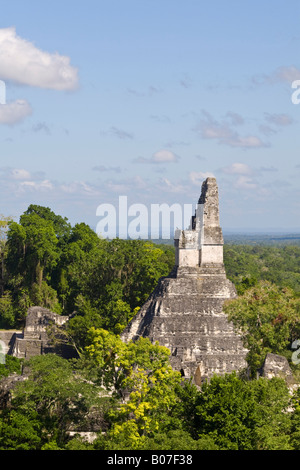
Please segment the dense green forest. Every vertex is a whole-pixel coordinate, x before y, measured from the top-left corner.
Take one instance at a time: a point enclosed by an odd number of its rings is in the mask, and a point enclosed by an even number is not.
[[[235,285],[239,295],[237,299],[226,303],[225,311],[241,333],[248,352],[248,373],[234,374],[214,378],[199,389],[170,368],[168,349],[141,338],[135,343],[124,344],[118,335],[146,300],[161,277],[169,274],[174,264],[174,247],[149,241],[116,239],[109,241],[99,238],[90,227],[83,223],[73,226],[64,218],[45,207],[31,205],[20,218],[19,223],[2,218],[1,237],[0,329],[23,328],[28,307],[34,305],[46,307],[57,313],[70,316],[65,335],[71,343],[76,345],[77,357],[67,360],[53,354],[34,357],[27,362],[8,356],[4,364],[0,364],[0,376],[4,382],[13,374],[20,377],[7,402],[0,397],[0,449],[49,450],[161,449],[166,450],[300,450],[300,393],[296,386],[292,393],[282,378],[256,378],[267,352],[285,355],[299,384],[298,365],[292,359],[292,343],[300,338],[300,246],[290,244],[249,244],[227,243],[224,247],[224,259],[227,275]],[[69,432],[88,430],[92,421],[98,422],[99,433],[93,443],[86,442],[78,435]],[[26,370],[27,379],[22,381],[22,371]]]

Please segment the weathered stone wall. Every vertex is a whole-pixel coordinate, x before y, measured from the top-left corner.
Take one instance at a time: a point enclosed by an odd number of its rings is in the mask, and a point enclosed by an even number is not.
[[[1,350],[0,352],[3,354],[10,354],[12,350],[14,344],[17,337],[22,337],[23,332],[20,330],[0,330],[0,340],[4,346],[5,350]]]
[[[67,322],[69,317],[56,314],[48,309],[37,306],[28,308],[25,327],[23,332],[6,333],[7,339],[11,337],[8,343],[9,347],[7,354],[10,354],[18,358],[24,358],[28,359],[33,356],[50,353],[56,353],[66,357],[74,355],[74,350],[58,337],[49,338],[48,329],[54,326],[61,326]]]
[[[224,300],[236,297],[236,291],[232,283],[227,279],[223,262],[223,237],[219,221],[218,189],[215,178],[208,178],[203,184],[198,208],[189,229],[180,232],[175,239],[176,256],[175,267],[169,276],[161,279],[149,298],[121,335],[123,341],[136,340],[141,336],[147,337],[153,342],[157,341],[170,349],[172,367],[187,377],[193,377],[197,385],[215,374],[229,373],[246,367],[245,357],[246,353],[239,336],[223,311]]]
[[[271,353],[268,353],[265,359],[262,367],[258,373],[262,376],[270,379],[274,377],[280,377],[286,380],[289,385],[294,384],[294,378],[290,367],[287,358],[283,356]]]

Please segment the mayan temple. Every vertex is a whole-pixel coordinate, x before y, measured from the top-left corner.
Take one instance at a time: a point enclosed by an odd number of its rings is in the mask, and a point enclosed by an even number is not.
[[[219,375],[246,368],[245,356],[247,351],[243,347],[241,340],[223,310],[223,302],[227,299],[235,298],[237,294],[234,285],[227,279],[223,261],[223,236],[219,221],[219,199],[216,179],[210,177],[203,182],[195,216],[193,216],[188,230],[179,230],[175,235],[176,256],[174,269],[169,276],[161,279],[153,292],[137,314],[128,325],[121,336],[124,341],[135,340],[142,336],[169,348],[171,352],[171,363],[173,368],[181,372],[184,377],[192,377],[197,385],[210,378],[215,373]]]

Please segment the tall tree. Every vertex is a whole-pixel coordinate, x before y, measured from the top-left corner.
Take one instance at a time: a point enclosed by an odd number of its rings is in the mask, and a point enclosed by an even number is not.
[[[108,437],[113,441],[120,442],[132,449],[141,447],[145,441],[146,437],[151,437],[153,433],[167,431],[180,425],[180,421],[173,413],[179,400],[177,389],[182,381],[180,373],[173,371],[169,363],[170,351],[157,343],[153,344],[147,339],[141,338],[137,341],[126,344],[121,341],[119,337],[101,329],[92,329],[89,334],[90,345],[86,347],[87,355],[95,364],[99,368],[99,372],[106,385],[117,391],[122,398],[129,394],[129,399],[115,409],[110,413],[113,424]]]
[[[288,450],[293,449],[290,442],[291,420],[291,415],[288,411],[291,401],[289,391],[283,379],[275,378],[270,379],[262,378],[258,380],[246,381],[239,378],[235,372],[222,377],[218,376],[213,377],[210,382],[203,385],[195,403],[196,412],[195,425],[199,437],[210,437],[218,446],[220,450]]]
[[[284,354],[290,357],[292,353],[290,349],[292,342],[300,337],[300,298],[296,296],[293,290],[286,287],[282,288],[267,281],[262,281],[255,286],[245,291],[243,295],[233,300],[224,302],[224,310],[228,315],[229,318],[241,333],[243,338],[245,347],[248,349],[247,360],[253,375],[261,367],[267,353],[270,352],[278,354]]]

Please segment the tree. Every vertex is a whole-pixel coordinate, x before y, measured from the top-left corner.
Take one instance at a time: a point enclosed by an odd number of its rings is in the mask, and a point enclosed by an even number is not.
[[[244,346],[248,349],[247,360],[253,375],[261,367],[267,353],[269,352],[291,356],[291,351],[288,350],[293,341],[299,337],[300,333],[300,299],[295,294],[292,289],[279,287],[266,281],[261,281],[257,285],[245,291],[243,295],[233,300],[224,302],[224,310],[230,320],[241,333],[244,342]]]
[[[5,363],[0,363],[0,379],[4,378],[2,377],[7,377],[12,374],[20,374],[21,370],[22,360],[19,359],[15,357],[8,355],[6,355],[5,359]]]
[[[203,384],[201,391],[198,395],[196,402],[196,410],[195,427],[200,438],[210,437],[221,450],[288,450],[292,448],[290,442],[291,416],[287,411],[291,401],[288,389],[283,379],[275,378],[270,379],[262,378],[251,381],[245,381],[238,377],[235,372],[224,376],[214,376],[209,383]]]
[[[53,286],[57,291],[66,312],[71,314],[77,307],[76,305],[79,295],[89,301],[95,308],[104,287],[100,270],[100,276],[94,267],[100,265],[100,267],[105,266],[107,257],[103,243],[92,229],[85,224],[77,224],[72,229],[67,243],[65,243],[56,267],[53,271],[52,278]]]
[[[56,215],[50,208],[37,205],[31,204],[20,219],[20,223],[23,224],[22,219],[24,216],[36,214],[41,218],[48,221],[52,223],[56,237],[60,240],[64,239],[62,238],[68,239],[71,230],[71,226],[66,217],[64,218],[59,215]]]
[[[4,273],[5,269],[4,266],[4,262],[7,234],[8,227],[9,223],[13,220],[11,216],[7,217],[0,214],[0,296],[2,296],[4,291],[4,284],[5,282],[4,277]]]
[[[235,284],[239,295],[242,295],[246,289],[252,287],[256,280],[265,280],[283,287],[289,287],[299,294],[300,290],[300,246],[290,246],[282,245],[268,246],[263,244],[259,245],[232,245],[224,244],[224,262],[227,275],[231,281]]]
[[[129,395],[129,399],[111,411],[110,416],[112,426],[107,437],[114,445],[122,445],[128,448],[141,448],[147,436],[151,437],[156,433],[170,430],[175,427],[179,428],[181,424],[180,418],[173,412],[176,408],[177,403],[180,399],[177,390],[181,383],[181,375],[172,369],[169,363],[170,351],[157,343],[153,344],[147,339],[141,337],[135,342],[123,343],[120,337],[104,330],[91,328],[90,333],[90,345],[86,347],[87,356],[99,367],[99,375],[104,382],[106,387],[111,387],[122,399]]]
[[[189,433],[180,429],[175,429],[167,432],[155,434],[152,438],[148,437],[144,441],[142,449],[145,450],[200,450],[218,450],[218,446],[214,442],[212,438],[206,436],[199,439],[193,439]]]
[[[21,216],[22,224],[17,224],[15,221],[10,224],[7,237],[8,251],[6,262],[9,272],[13,275],[17,275],[22,272],[25,279],[25,283],[30,286],[34,283],[41,285],[45,275],[45,269],[48,273],[55,265],[58,257],[57,246],[57,239],[51,222],[41,218],[36,214]]]
[[[12,298],[10,293],[9,291],[5,291],[0,298],[0,328],[11,328],[14,326],[15,322],[15,315]]]
[[[67,433],[70,427],[75,428],[86,420],[90,411],[93,406],[98,406],[100,411],[102,405],[101,388],[85,379],[83,371],[76,370],[73,363],[53,354],[32,357],[27,365],[29,369],[28,379],[21,382],[15,387],[10,407],[30,421],[37,420],[41,430],[41,445],[51,441],[55,443],[62,448],[69,439]]]
[[[64,273],[64,304],[67,312],[76,311],[76,316],[71,320],[70,325],[77,337],[81,339],[80,348],[85,346],[81,332],[76,333],[77,326],[83,331],[94,325],[111,331],[115,333],[120,333],[135,314],[151,293],[160,277],[169,273],[171,263],[168,248],[163,249],[151,243],[138,240],[121,240],[117,239],[110,241],[100,239],[81,226],[76,237],[70,236],[72,241],[66,246],[59,264]],[[61,282],[57,287],[60,298],[62,298]]]
[[[41,217],[34,210],[29,213],[24,213],[20,218],[20,223],[10,222],[7,237],[5,262],[5,266],[7,273],[6,278],[6,292],[11,296],[14,315],[14,324],[17,324],[24,319],[27,310],[30,305],[37,304],[53,310],[60,314],[61,310],[57,300],[57,293],[51,286],[51,274],[59,258],[58,239],[55,232],[53,222],[45,218]]]
[[[26,234],[25,243],[25,260],[26,265],[31,267],[32,281],[37,283],[40,287],[44,278],[44,269],[50,270],[55,266],[58,258],[57,245],[58,241],[55,232],[54,227],[52,222],[41,217],[34,213],[32,214],[21,216],[20,220],[21,224],[25,229]]]
[[[294,393],[293,400],[293,411],[291,419],[292,426],[291,433],[291,443],[293,447],[294,450],[300,450],[300,391],[299,386]]]
[[[2,417],[0,414],[0,450],[36,450],[41,448],[42,441],[41,436],[41,424],[37,416],[28,418],[17,411],[13,410],[10,412],[2,413]]]

